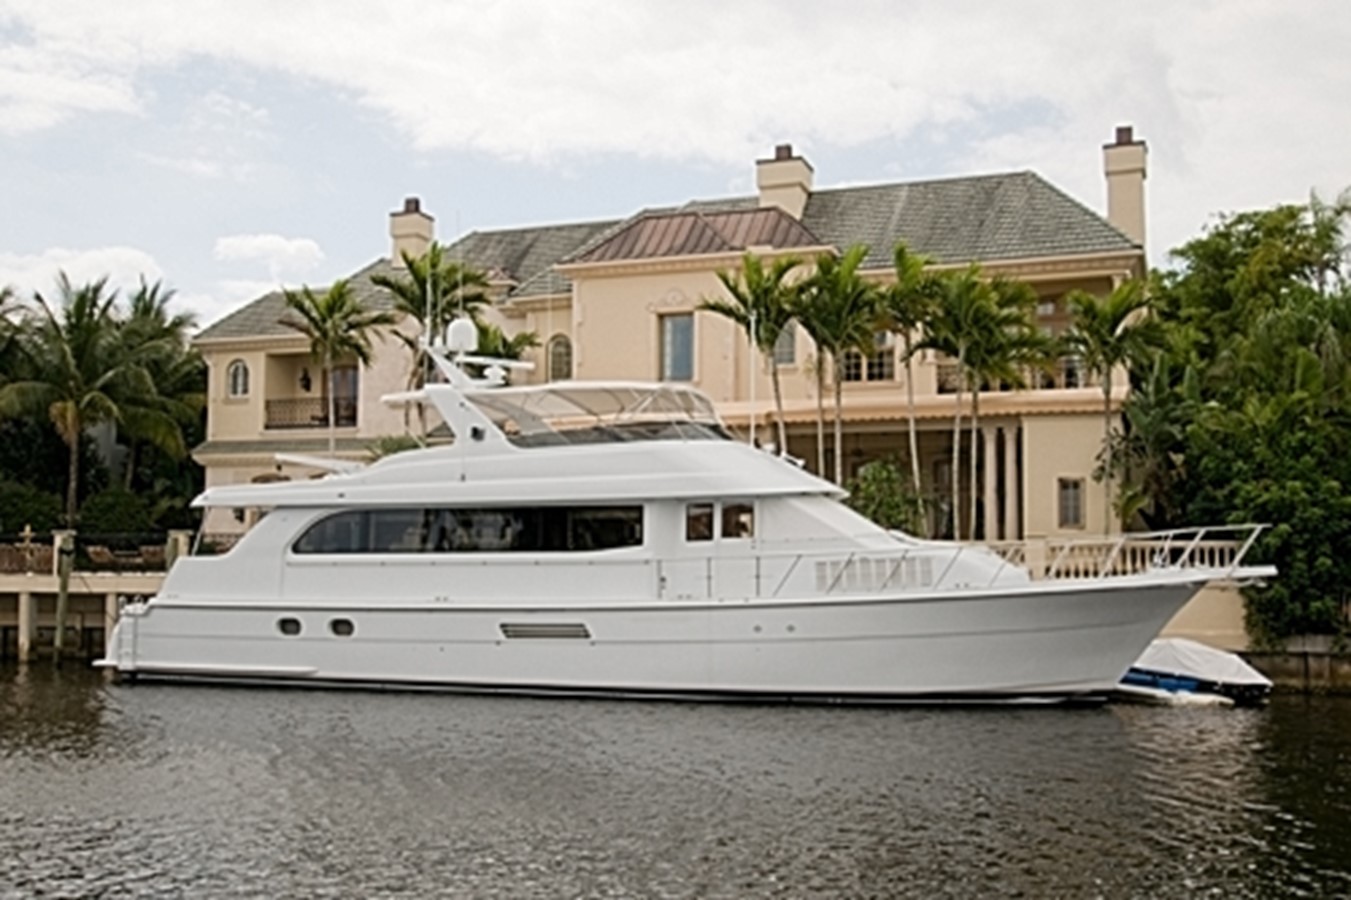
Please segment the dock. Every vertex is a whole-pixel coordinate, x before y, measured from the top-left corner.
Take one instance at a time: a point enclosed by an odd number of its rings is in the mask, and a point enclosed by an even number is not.
[[[63,639],[59,642],[62,656],[88,660],[101,657],[106,641],[124,603],[149,597],[157,593],[172,560],[188,552],[190,532],[178,531],[148,535],[79,535],[70,531],[41,537],[28,530],[18,535],[0,535],[0,660],[25,662],[55,653],[62,578],[60,563],[61,535],[66,535],[71,545]]]

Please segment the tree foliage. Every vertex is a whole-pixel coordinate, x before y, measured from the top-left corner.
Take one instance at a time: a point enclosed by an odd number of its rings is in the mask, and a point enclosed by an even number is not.
[[[93,534],[111,534],[149,531],[153,525],[153,517],[150,505],[138,494],[119,487],[114,487],[90,497],[81,509],[81,531]]]
[[[327,404],[328,448],[330,457],[336,453],[336,386],[333,382],[333,370],[335,363],[352,360],[364,365],[370,362],[372,350],[372,336],[378,328],[395,324],[397,316],[387,311],[369,309],[360,302],[347,279],[338,279],[324,293],[316,293],[306,286],[297,291],[285,291],[286,314],[278,321],[308,338],[311,357],[322,366],[324,389]]]
[[[846,487],[849,492],[848,505],[883,528],[904,530],[912,534],[924,533],[924,511],[921,496],[910,489],[900,464],[891,459],[880,459],[865,463]]]
[[[794,294],[792,310],[795,317],[814,342],[819,356],[828,355],[832,364],[834,395],[834,481],[839,485],[843,480],[842,437],[842,395],[845,355],[850,351],[871,352],[879,318],[879,293],[876,285],[863,279],[858,270],[869,252],[866,246],[856,244],[839,257],[828,253],[817,256],[815,270]],[[821,371],[818,367],[818,398],[821,393]]]
[[[187,453],[180,421],[174,417],[174,402],[164,394],[156,380],[156,362],[172,355],[171,337],[140,332],[120,310],[116,291],[108,289],[106,278],[76,286],[62,273],[58,278],[57,293],[50,298],[35,292],[31,305],[8,317],[7,330],[13,330],[16,352],[7,355],[8,371],[0,388],[0,417],[46,419],[55,429],[67,447],[66,520],[71,526],[76,522],[81,478],[82,444],[90,428],[106,423],[131,432],[178,459]]]
[[[1136,368],[1133,392],[1124,409],[1126,430],[1113,444],[1113,465],[1123,484],[1121,504],[1157,527],[1209,521],[1264,522],[1272,525],[1255,548],[1256,559],[1277,564],[1280,576],[1250,593],[1249,626],[1256,638],[1274,642],[1294,633],[1346,631],[1351,582],[1351,404],[1351,292],[1348,288],[1345,230],[1351,204],[1345,196],[1337,202],[1282,206],[1223,217],[1205,233],[1174,251],[1179,268],[1153,276],[1153,301],[1163,333],[1163,348],[1151,365]]]
[[[773,358],[776,346],[794,316],[793,309],[796,288],[787,278],[801,262],[797,257],[778,257],[767,267],[759,256],[746,252],[738,271],[719,271],[717,276],[727,294],[727,298],[704,298],[699,307],[716,313],[738,324],[761,356],[769,360],[769,369],[776,412],[777,447],[779,454],[786,453],[787,440],[779,369]]]

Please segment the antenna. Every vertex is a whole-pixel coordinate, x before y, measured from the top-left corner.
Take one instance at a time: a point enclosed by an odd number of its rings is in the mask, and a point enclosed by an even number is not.
[[[756,366],[758,362],[757,323],[757,313],[753,306],[750,312],[750,328],[748,333],[750,354],[749,375],[749,391],[750,411],[748,443],[753,447],[756,442],[756,374]]]

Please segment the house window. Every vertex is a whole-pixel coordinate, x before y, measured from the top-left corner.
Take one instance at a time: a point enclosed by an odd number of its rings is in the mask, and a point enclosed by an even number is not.
[[[1067,357],[1062,360],[1063,380],[1065,388],[1071,389],[1085,386],[1082,369],[1082,365],[1080,359],[1076,357]]]
[[[1084,508],[1084,501],[1085,481],[1081,478],[1058,478],[1057,483],[1059,528],[1083,528],[1085,523]]]
[[[689,381],[693,380],[694,336],[694,317],[692,313],[678,314],[660,316],[661,363],[660,378],[665,381]]]
[[[862,356],[858,351],[850,350],[844,354],[843,362],[842,379],[846,382],[859,382],[864,380],[864,365]]]
[[[796,361],[796,323],[790,320],[780,332],[773,348],[773,361],[775,365],[784,366],[794,365]]]
[[[879,332],[875,335],[874,344],[877,350],[865,357],[856,350],[846,351],[843,361],[843,381],[848,382],[870,381],[870,382],[895,380],[895,357],[892,334],[888,332]]]
[[[548,380],[552,381],[572,379],[572,345],[570,340],[566,335],[558,334],[549,339],[547,352]]]
[[[246,397],[249,392],[249,372],[247,364],[243,360],[237,359],[230,363],[227,369],[227,391],[229,397]]]

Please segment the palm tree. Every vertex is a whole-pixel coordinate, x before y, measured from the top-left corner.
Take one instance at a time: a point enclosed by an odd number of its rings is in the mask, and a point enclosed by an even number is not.
[[[1029,367],[1043,365],[1050,354],[1050,343],[1036,328],[1034,315],[1037,299],[1035,292],[1025,283],[997,276],[988,283],[987,302],[978,307],[971,341],[966,354],[967,383],[972,394],[971,448],[969,460],[969,484],[970,524],[972,536],[976,537],[980,446],[980,424],[979,401],[983,387],[988,384],[1002,384],[1012,388],[1026,387],[1026,374]],[[984,536],[989,538],[992,510],[986,510]]]
[[[371,357],[371,333],[377,327],[393,325],[398,319],[392,312],[367,310],[354,295],[349,280],[337,280],[323,294],[316,294],[306,285],[298,292],[284,291],[286,311],[295,313],[298,318],[283,317],[278,322],[305,335],[309,340],[311,357],[322,366],[326,397],[330,457],[336,453],[336,425],[335,392],[332,377],[333,362],[345,358],[354,358],[363,365],[369,364]]]
[[[1086,369],[1097,377],[1102,388],[1104,427],[1104,483],[1107,500],[1104,506],[1104,530],[1110,532],[1114,442],[1111,411],[1112,376],[1116,368],[1143,358],[1146,352],[1157,344],[1158,330],[1157,322],[1149,313],[1151,303],[1141,281],[1133,279],[1122,282],[1107,295],[1100,297],[1081,291],[1073,291],[1066,298],[1072,322],[1064,340],[1068,349],[1081,360]]]
[[[483,272],[446,258],[444,246],[434,241],[421,257],[402,254],[407,276],[380,273],[371,276],[372,283],[390,292],[394,301],[394,312],[418,322],[418,334],[393,333],[411,354],[412,364],[407,387],[414,391],[424,385],[432,364],[424,345],[443,335],[451,320],[465,314],[477,322],[480,310],[488,303],[488,280]]]
[[[992,303],[989,286],[980,276],[980,266],[973,264],[964,271],[945,275],[941,280],[929,324],[919,346],[939,351],[956,362],[956,382],[951,471],[951,508],[954,538],[961,539],[960,493],[960,456],[963,395],[970,378],[968,356],[977,337],[981,317]]]
[[[777,444],[780,455],[787,452],[786,431],[779,368],[773,361],[774,350],[785,329],[793,319],[793,299],[795,288],[785,282],[789,274],[802,261],[794,256],[776,259],[767,270],[760,258],[748,252],[743,256],[740,272],[720,271],[716,274],[731,299],[704,298],[698,308],[717,313],[740,325],[759,354],[770,359],[771,381],[776,410]]]
[[[913,360],[917,349],[916,337],[925,326],[932,312],[940,286],[940,279],[925,270],[929,262],[928,257],[911,252],[904,242],[899,242],[893,250],[895,281],[883,289],[881,296],[882,312],[889,329],[900,334],[903,342],[903,353],[906,369],[907,401],[911,471],[915,497],[923,497],[917,439]]]
[[[205,367],[198,352],[189,346],[189,334],[196,326],[196,319],[191,313],[171,313],[168,307],[175,293],[159,283],[148,284],[142,279],[138,290],[130,296],[128,312],[120,327],[120,339],[129,351],[146,350],[144,364],[156,387],[155,411],[170,416],[181,429],[190,428],[206,405]],[[128,490],[132,489],[136,466],[138,446],[154,429],[163,427],[162,417],[146,418],[138,406],[125,409],[120,429],[127,436],[127,456],[124,473],[124,484]]]
[[[540,341],[538,334],[533,331],[520,332],[509,337],[498,325],[486,322],[478,322],[478,342],[477,351],[479,355],[504,360],[520,360],[528,350],[539,347]]]
[[[14,301],[13,290],[8,286],[0,286],[0,385],[16,376],[16,346],[19,333],[20,309]]]
[[[843,480],[842,447],[842,391],[845,355],[850,349],[871,353],[878,310],[876,286],[863,280],[857,270],[869,251],[866,246],[856,245],[839,258],[831,254],[821,254],[816,261],[816,271],[803,282],[793,305],[794,315],[814,341],[819,357],[826,352],[831,357],[834,380],[834,480],[839,485]],[[822,374],[818,369],[818,398],[820,391]]]
[[[107,290],[107,278],[77,287],[62,273],[58,278],[59,302],[52,304],[40,294],[34,294],[36,308],[21,339],[27,370],[22,377],[0,388],[0,414],[42,412],[49,418],[69,450],[65,519],[69,527],[75,526],[80,471],[80,440],[86,428],[101,422],[122,422],[132,417],[142,423],[144,437],[172,453],[184,453],[182,436],[172,419],[157,408],[157,389],[145,363],[160,348],[153,342],[132,347],[121,342],[115,307],[116,293]]]

